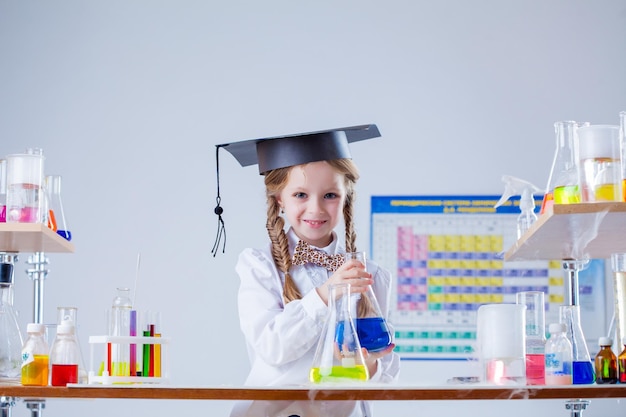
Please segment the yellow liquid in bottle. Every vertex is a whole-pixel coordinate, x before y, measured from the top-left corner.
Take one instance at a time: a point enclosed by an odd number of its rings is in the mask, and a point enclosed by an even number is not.
[[[595,201],[619,201],[616,196],[618,190],[615,184],[601,184],[595,187]]]
[[[574,204],[580,202],[580,196],[579,189],[577,185],[571,185],[569,186],[561,186],[555,187],[554,192],[554,204]]]
[[[27,386],[48,386],[49,366],[49,355],[33,355],[34,360],[21,368],[21,384]]]
[[[353,367],[333,366],[329,374],[325,372],[323,376],[319,368],[311,368],[309,378],[312,383],[332,382],[344,382],[352,380],[364,381],[368,381],[368,372],[364,365],[356,365]]]

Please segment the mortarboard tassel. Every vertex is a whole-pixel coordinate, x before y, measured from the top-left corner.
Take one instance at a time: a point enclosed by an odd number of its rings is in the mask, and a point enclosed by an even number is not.
[[[221,146],[217,145],[216,148],[216,166],[217,174],[216,172],[217,184],[217,193],[216,202],[217,204],[213,212],[218,216],[218,227],[215,242],[211,252],[213,254],[214,258],[218,252],[220,242],[222,238],[224,239],[222,253],[225,253],[226,235],[225,224],[222,217],[223,209],[220,205],[221,201],[219,181],[219,150]]]

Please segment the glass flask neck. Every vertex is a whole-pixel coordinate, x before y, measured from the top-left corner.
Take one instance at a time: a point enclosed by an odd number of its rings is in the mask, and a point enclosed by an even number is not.
[[[4,284],[0,286],[0,296],[1,304],[5,306],[13,306],[13,290],[12,285],[8,285]]]

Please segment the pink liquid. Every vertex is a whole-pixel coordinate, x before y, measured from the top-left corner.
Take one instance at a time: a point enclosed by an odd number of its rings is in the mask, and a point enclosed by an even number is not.
[[[543,354],[526,354],[526,375],[527,385],[545,385],[545,358]]]
[[[6,222],[6,207],[7,206],[3,205],[1,206],[0,207],[0,223],[2,223]]]
[[[572,383],[572,379],[571,375],[563,375],[559,376],[546,376],[545,381],[546,385],[571,385]]]
[[[53,364],[51,368],[51,386],[65,386],[70,383],[78,383],[78,364],[73,364],[69,365]]]

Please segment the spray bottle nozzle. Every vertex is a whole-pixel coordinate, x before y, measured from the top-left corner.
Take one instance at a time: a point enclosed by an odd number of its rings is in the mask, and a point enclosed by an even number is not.
[[[495,205],[496,208],[505,203],[510,197],[520,195],[520,207],[521,213],[518,219],[517,231],[518,237],[521,237],[537,218],[536,214],[534,213],[535,205],[533,194],[542,191],[541,189],[529,182],[509,175],[503,175],[502,180],[505,184],[505,190],[499,201]]]

